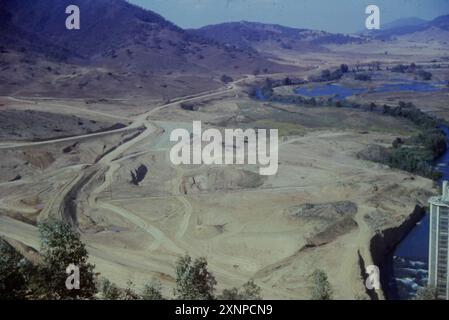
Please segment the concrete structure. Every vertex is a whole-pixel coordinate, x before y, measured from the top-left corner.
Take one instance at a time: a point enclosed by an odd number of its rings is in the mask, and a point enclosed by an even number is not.
[[[428,282],[429,286],[436,287],[439,298],[449,300],[449,277],[448,242],[449,238],[448,234],[449,224],[449,185],[447,181],[443,182],[442,195],[437,197],[433,197],[429,199],[430,209],[430,229],[429,236],[430,240],[429,245],[429,277]]]

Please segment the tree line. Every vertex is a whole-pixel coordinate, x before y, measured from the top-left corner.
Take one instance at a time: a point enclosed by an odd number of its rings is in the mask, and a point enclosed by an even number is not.
[[[35,299],[44,300],[73,300],[77,299],[88,300],[100,299],[109,300],[164,300],[169,298],[163,295],[161,283],[155,279],[144,285],[142,290],[135,290],[133,282],[128,282],[127,288],[121,288],[107,279],[100,279],[99,273],[95,272],[95,266],[88,262],[89,256],[85,245],[80,238],[80,234],[65,222],[53,218],[38,224],[41,246],[35,262],[21,254],[7,242],[0,238],[0,300],[15,300]],[[202,257],[194,259],[187,254],[176,261],[175,271],[176,283],[172,298],[180,300],[262,300],[262,290],[254,281],[250,280],[237,289],[237,287],[225,289],[218,293],[216,288],[217,282],[214,275],[208,268],[208,261]],[[310,298],[316,300],[332,300],[333,290],[324,271],[315,270],[310,277]],[[66,283],[68,278],[67,267],[72,264],[76,265],[79,269],[79,289],[67,290]]]

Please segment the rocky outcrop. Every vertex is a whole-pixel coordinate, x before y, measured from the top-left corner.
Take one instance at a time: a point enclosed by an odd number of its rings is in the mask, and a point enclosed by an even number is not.
[[[303,223],[307,223],[314,226],[314,230],[307,239],[307,247],[315,247],[324,245],[334,241],[339,237],[352,231],[358,227],[357,223],[354,218],[358,211],[358,207],[355,203],[348,201],[342,201],[338,202],[313,204],[305,204],[287,209],[284,214],[289,217]]]
[[[396,247],[416,225],[423,217],[425,213],[425,208],[421,206],[417,205],[411,215],[397,227],[389,228],[377,232],[371,240],[370,247],[373,263],[379,267],[381,276],[381,282],[382,288],[386,288],[387,282],[386,276],[388,272],[386,263],[389,255],[392,254]],[[383,295],[386,295],[385,290]]]

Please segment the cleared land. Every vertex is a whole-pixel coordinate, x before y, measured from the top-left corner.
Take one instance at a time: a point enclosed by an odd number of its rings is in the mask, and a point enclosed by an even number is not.
[[[371,238],[385,230],[400,227],[409,217],[417,205],[423,205],[434,190],[432,181],[360,159],[357,154],[373,144],[389,146],[396,137],[407,137],[418,130],[413,124],[403,119],[357,110],[289,105],[254,101],[247,97],[248,85],[264,79],[249,76],[219,89],[157,105],[146,106],[132,100],[94,102],[102,107],[95,108],[84,100],[34,100],[30,98],[1,98],[2,108],[16,112],[54,112],[61,117],[69,115],[107,123],[123,122],[127,127],[100,133],[75,131],[72,137],[49,136],[54,140],[41,142],[25,141],[1,141],[2,157],[0,161],[0,235],[38,250],[36,222],[52,215],[62,215],[78,224],[92,259],[101,275],[122,286],[130,279],[139,287],[155,277],[161,280],[166,294],[171,295],[174,284],[174,264],[179,255],[206,256],[221,288],[239,286],[252,278],[262,287],[264,298],[305,299],[309,297],[309,276],[317,267],[326,271],[335,290],[335,298],[350,299],[365,295],[360,264],[372,265]],[[202,120],[206,126],[224,128],[276,128],[280,130],[281,142],[278,175],[266,178],[258,175],[256,166],[172,166],[167,155],[171,147],[168,137],[172,129],[191,126],[192,120]],[[337,53],[330,64],[329,53],[316,54],[312,61],[298,55],[296,62],[311,71],[288,75],[302,78],[319,71],[325,66],[333,66],[345,61]],[[130,171],[143,165],[149,170],[137,186],[131,183]],[[418,50],[411,55],[401,52],[393,60],[408,62],[418,57],[424,59]],[[359,59],[369,60],[392,59],[383,55],[364,56],[360,53]],[[195,111],[184,110],[180,103],[196,104]],[[439,112],[448,112],[448,103],[439,105]],[[281,78],[288,74],[272,75]]]

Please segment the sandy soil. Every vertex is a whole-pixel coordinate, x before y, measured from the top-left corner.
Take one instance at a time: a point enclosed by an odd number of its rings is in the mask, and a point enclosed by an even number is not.
[[[116,111],[127,103],[122,101],[116,105],[111,101],[99,108],[91,108],[85,101],[69,100],[40,101],[36,104],[29,103],[28,99],[3,97],[1,101],[13,101],[18,109],[35,107],[40,110],[55,108],[65,113],[111,121],[126,121],[128,127],[108,133],[92,134],[43,142],[1,142],[0,147],[4,153],[0,186],[0,235],[39,249],[36,222],[51,216],[62,216],[78,225],[91,257],[101,275],[122,286],[131,280],[140,288],[154,277],[161,279],[165,294],[171,295],[174,284],[174,265],[177,258],[187,252],[194,257],[206,256],[221,289],[240,285],[252,278],[262,287],[264,299],[307,299],[309,295],[309,277],[316,268],[326,271],[338,299],[354,299],[365,295],[360,264],[371,265],[370,241],[374,235],[389,228],[399,227],[419,204],[423,205],[434,190],[432,181],[359,159],[356,154],[371,144],[390,144],[397,136],[413,132],[413,126],[405,121],[355,110],[315,109],[283,105],[275,106],[249,100],[244,93],[244,83],[256,80],[249,76],[223,88],[173,100],[169,103],[136,108],[137,102],[129,102],[131,112]],[[172,166],[168,158],[170,148],[169,133],[175,127],[189,127],[193,119],[201,119],[211,126],[231,127],[261,125],[282,128],[278,175],[262,179],[256,173],[258,168],[253,166]],[[340,57],[326,64],[322,56],[303,62],[307,71],[297,75],[305,77],[314,70],[340,63]],[[130,183],[130,172],[142,164],[150,170],[138,187]],[[179,106],[183,101],[201,104],[199,111],[186,111]]]

